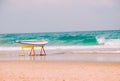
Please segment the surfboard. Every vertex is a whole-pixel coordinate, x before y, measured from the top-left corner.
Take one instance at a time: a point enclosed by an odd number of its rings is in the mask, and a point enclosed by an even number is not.
[[[41,46],[47,44],[49,42],[46,40],[17,40],[16,43],[27,45],[37,46]]]

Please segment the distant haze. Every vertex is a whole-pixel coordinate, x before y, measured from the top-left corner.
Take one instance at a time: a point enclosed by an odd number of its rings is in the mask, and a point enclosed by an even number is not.
[[[98,30],[120,30],[120,0],[0,0],[0,33],[12,33],[31,32],[45,32],[64,31],[79,31]]]

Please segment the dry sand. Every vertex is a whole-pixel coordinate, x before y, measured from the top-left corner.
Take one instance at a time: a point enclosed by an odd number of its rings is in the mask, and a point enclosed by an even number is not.
[[[120,62],[94,62],[76,61],[43,61],[45,62],[37,61],[31,61],[26,60],[22,61],[17,60],[15,61],[0,61],[0,81],[120,81]]]

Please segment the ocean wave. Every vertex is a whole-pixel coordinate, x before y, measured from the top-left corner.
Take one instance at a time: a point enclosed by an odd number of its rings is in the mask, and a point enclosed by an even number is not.
[[[96,38],[98,42],[98,44],[102,45],[101,44],[103,45],[114,46],[120,46],[120,39],[106,39],[103,37],[99,38]]]
[[[47,40],[49,41],[47,45],[50,46],[71,46],[69,45],[73,46],[71,45],[75,46],[79,46],[84,45],[82,46],[97,45],[115,45],[115,46],[117,45],[118,47],[120,40],[119,42],[120,38],[120,30],[115,30],[111,31],[89,31],[73,32],[54,32],[38,33],[19,33],[15,34],[17,33],[9,34],[0,34],[0,46],[17,46],[16,42],[15,44],[16,40]]]

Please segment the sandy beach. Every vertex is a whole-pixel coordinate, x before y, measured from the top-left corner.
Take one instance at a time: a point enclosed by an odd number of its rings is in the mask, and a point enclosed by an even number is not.
[[[14,60],[10,61],[0,61],[0,81],[120,81],[120,62],[96,62],[88,61],[90,62],[84,61],[46,61],[42,62],[39,60],[34,61],[26,60]]]
[[[119,56],[120,58],[119,50],[116,51],[116,50],[111,51],[110,49],[107,51],[86,51],[70,50],[66,50],[62,49],[64,50],[47,50],[47,52],[46,59],[43,55],[44,62],[42,59],[41,61],[41,57],[37,55],[38,56],[29,56],[29,51],[26,51],[26,55],[19,55],[18,50],[14,51],[1,51],[0,54],[0,81],[120,81],[120,63]]]

